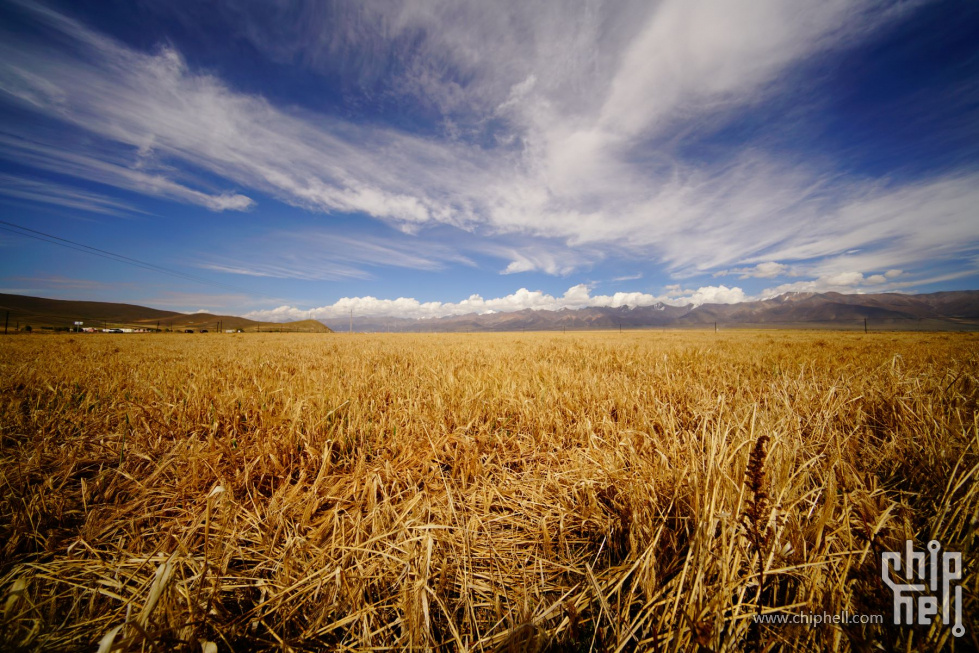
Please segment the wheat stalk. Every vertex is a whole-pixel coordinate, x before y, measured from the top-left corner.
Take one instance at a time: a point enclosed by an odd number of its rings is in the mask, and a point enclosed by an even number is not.
[[[7,650],[279,649],[284,650],[738,650],[757,638],[750,623],[761,611],[887,613],[893,608],[879,575],[880,555],[912,539],[963,552],[965,615],[977,614],[976,516],[979,512],[979,338],[970,334],[853,334],[761,331],[718,334],[664,331],[643,333],[372,335],[261,334],[192,340],[164,334],[110,339],[51,336],[4,340],[0,355],[0,648]],[[764,648],[788,650],[934,650],[952,642],[943,628],[868,626],[765,630]]]

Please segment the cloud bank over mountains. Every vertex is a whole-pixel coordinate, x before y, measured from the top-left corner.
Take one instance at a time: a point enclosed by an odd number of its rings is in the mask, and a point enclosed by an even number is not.
[[[344,297],[329,305],[305,309],[289,305],[283,305],[273,309],[251,311],[244,316],[251,319],[278,322],[309,319],[330,320],[352,315],[363,317],[433,318],[471,314],[518,311],[527,309],[551,311],[592,307],[643,307],[661,304],[676,306],[699,306],[705,304],[733,304],[768,299],[788,293],[817,293],[834,292],[850,294],[902,292],[918,283],[901,281],[902,270],[892,269],[885,273],[866,277],[859,273],[842,273],[823,276],[816,279],[782,284],[765,289],[756,295],[746,294],[742,288],[717,285],[685,288],[678,284],[669,285],[658,295],[641,292],[618,292],[611,294],[594,294],[587,284],[576,284],[559,296],[524,288],[502,297],[486,299],[476,293],[458,302],[422,301],[409,297],[382,299],[374,297]],[[752,270],[770,271],[773,266],[762,264]],[[930,279],[930,283],[944,279]]]
[[[309,319],[324,320],[342,318],[350,315],[362,317],[436,318],[440,317],[518,311],[527,309],[552,311],[593,307],[642,307],[662,304],[676,306],[712,304],[734,304],[771,298],[785,293],[802,292],[827,292],[858,293],[868,290],[872,292],[886,292],[902,285],[898,283],[882,286],[887,280],[865,279],[860,275],[839,275],[832,277],[771,288],[756,296],[749,296],[740,287],[706,286],[687,290],[678,285],[668,286],[661,295],[638,292],[618,292],[611,294],[594,294],[586,284],[575,285],[559,296],[522,288],[506,296],[487,299],[475,294],[459,302],[419,301],[413,298],[381,299],[373,297],[344,297],[330,305],[305,309],[284,305],[274,309],[253,311],[243,316],[256,320],[280,322]]]
[[[678,305],[712,303],[736,303],[747,299],[740,288],[728,288],[724,286],[700,288],[687,294],[676,287],[661,297],[639,292],[619,292],[612,295],[592,295],[587,285],[579,284],[568,289],[562,296],[556,297],[540,291],[532,291],[522,288],[505,297],[486,299],[476,294],[456,303],[433,302],[420,302],[414,298],[382,299],[371,297],[343,298],[331,305],[304,310],[289,306],[282,306],[271,310],[255,311],[243,316],[251,319],[282,322],[304,319],[334,319],[349,315],[378,317],[431,318],[478,313],[509,312],[527,309],[546,310],[576,309],[595,306],[649,306],[661,303]]]

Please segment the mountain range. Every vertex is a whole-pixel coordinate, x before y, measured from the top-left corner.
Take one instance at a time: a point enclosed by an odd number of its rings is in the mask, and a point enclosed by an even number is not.
[[[336,331],[369,331],[451,332],[669,328],[706,328],[757,327],[863,329],[867,320],[867,328],[897,330],[979,330],[979,291],[951,291],[919,295],[895,294],[786,293],[770,299],[732,304],[711,304],[676,306],[661,303],[639,307],[590,307],[577,309],[547,310],[526,309],[519,311],[417,319],[378,317],[342,318],[325,322]]]
[[[461,332],[676,328],[806,328],[897,330],[979,330],[979,290],[910,294],[787,293],[770,299],[732,304],[670,305],[661,303],[639,307],[589,307],[577,309],[514,311],[418,319],[391,317],[347,317],[324,321],[310,320],[283,323],[261,322],[241,317],[203,313],[181,313],[122,303],[69,301],[0,293],[0,318],[9,329],[69,329],[76,321],[95,328],[133,328],[171,330],[215,330],[327,332],[336,331],[381,332]]]

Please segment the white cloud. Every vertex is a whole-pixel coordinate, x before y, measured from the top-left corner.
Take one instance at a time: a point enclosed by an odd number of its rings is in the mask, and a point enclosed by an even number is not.
[[[502,272],[502,274],[511,274],[531,271],[536,269],[533,263],[521,256],[520,259],[510,262]]]
[[[358,236],[342,235],[323,228],[298,231],[277,231],[264,234],[257,240],[230,238],[206,252],[199,253],[189,265],[224,273],[247,276],[272,278],[329,281],[373,278],[370,268],[391,267],[433,271],[443,270],[448,264],[475,265],[472,261],[454,248],[442,243],[414,237]]]
[[[121,216],[131,213],[142,213],[144,212],[125,202],[96,193],[85,191],[61,184],[44,180],[14,175],[0,174],[0,196],[21,200],[51,204],[70,209],[76,209],[108,215]]]
[[[553,275],[565,275],[573,271],[582,261],[584,257],[580,256],[570,256],[565,252],[555,251],[551,248],[529,246],[513,247],[494,247],[490,246],[483,248],[486,253],[494,253],[511,259],[510,263],[502,270],[500,274],[512,274],[525,272],[538,271]]]
[[[689,303],[696,305],[709,303],[720,304],[729,304],[743,302],[749,299],[742,290],[738,287],[729,288],[723,285],[719,286],[711,286],[699,288],[689,296]]]
[[[804,280],[779,285],[775,287],[766,289],[760,293],[760,297],[765,298],[776,296],[788,292],[810,292],[814,293],[831,292],[847,293],[882,292],[901,287],[892,284],[885,288],[878,287],[889,281],[884,275],[876,274],[865,277],[863,273],[850,271],[825,275],[814,279]],[[879,286],[871,289],[866,286]]]
[[[963,257],[976,248],[977,241],[968,212],[979,200],[979,176],[963,174],[936,180],[925,181],[896,188],[851,187],[844,198],[834,200],[839,206],[824,211],[812,219],[791,225],[795,232],[794,237],[784,237],[782,243],[766,252],[763,256],[783,260],[823,260],[818,264],[828,273],[834,268],[847,270],[895,268],[899,265]],[[762,255],[748,259],[753,263]]]
[[[213,263],[200,263],[197,267],[218,272],[246,276],[261,277],[300,278],[304,277],[289,276],[277,274],[263,267],[240,267],[232,265],[224,265]]]
[[[577,309],[588,307],[650,306],[659,303],[678,305],[713,303],[736,303],[748,299],[741,289],[722,286],[701,287],[693,291],[677,292],[677,287],[662,296],[639,292],[618,292],[611,295],[592,295],[586,284],[571,286],[562,296],[554,296],[538,290],[533,292],[524,287],[505,297],[486,299],[476,293],[458,302],[420,302],[414,298],[380,299],[373,297],[343,297],[331,305],[308,309],[302,309],[287,305],[267,310],[259,310],[246,314],[247,318],[270,321],[285,321],[307,319],[335,319],[350,315],[365,317],[385,316],[411,318],[431,318],[476,313],[480,314],[517,311],[526,309],[545,310]]]
[[[730,270],[723,270],[716,273],[712,276],[725,276],[731,274],[739,274],[741,279],[754,278],[772,278],[790,273],[790,267],[780,263],[768,261],[752,267],[735,268]]]
[[[855,271],[847,271],[824,274],[813,278],[782,284],[764,290],[755,297],[761,299],[769,298],[785,293],[813,293],[836,292],[846,294],[857,294],[913,291],[912,289],[971,276],[979,276],[979,261],[975,261],[964,269],[951,272],[926,275],[909,275],[902,271],[893,269],[883,274],[879,273],[867,274]],[[906,280],[898,282],[898,276]]]
[[[859,285],[864,282],[863,274],[859,272],[845,272],[820,278],[828,284],[832,286],[839,286],[847,287]]]
[[[755,101],[760,90],[791,62],[836,44],[847,36],[840,31],[849,24],[865,26],[868,20],[863,3],[840,1],[801,4],[771,0],[758,0],[743,3],[706,0],[670,0],[656,4],[642,32],[629,44],[601,111],[600,126],[627,135],[635,135],[663,123],[681,112],[695,110],[698,105],[727,105]]]
[[[498,242],[484,251],[504,259],[503,273],[534,271],[563,275],[613,254],[658,262],[679,278],[734,266],[745,277],[770,278],[796,270],[818,279],[857,270],[915,269],[922,261],[954,261],[974,254],[979,242],[972,217],[979,200],[979,173],[952,174],[904,186],[842,180],[834,171],[749,148],[737,159],[711,164],[684,163],[665,142],[678,134],[714,129],[737,112],[777,93],[794,94],[789,74],[796,63],[853,44],[911,5],[844,0],[804,4],[784,0],[732,3],[685,0],[582,4],[408,0],[328,7],[319,3],[303,6],[281,38],[228,3],[239,35],[280,62],[302,61],[316,70],[338,73],[376,89],[438,107],[458,138],[427,138],[289,107],[235,90],[214,73],[192,69],[171,46],[149,54],[124,46],[38,4],[22,3],[68,46],[59,50],[0,27],[0,96],[3,102],[85,131],[68,145],[25,123],[4,125],[0,155],[42,169],[218,210],[249,210],[253,190],[314,211],[363,213],[414,233],[434,225],[448,225]],[[504,121],[494,148],[482,141],[491,118]],[[275,270],[212,260],[213,265],[274,275]],[[383,75],[391,64],[405,73],[394,83]],[[187,166],[220,180],[205,185]]]
[[[147,172],[140,169],[127,167],[119,162],[120,156],[103,153],[99,157],[71,152],[55,145],[41,143],[27,139],[7,136],[0,133],[0,154],[42,169],[129,190],[203,206],[213,211],[236,210],[248,210],[255,202],[247,196],[232,192],[208,193],[177,182],[163,174]]]

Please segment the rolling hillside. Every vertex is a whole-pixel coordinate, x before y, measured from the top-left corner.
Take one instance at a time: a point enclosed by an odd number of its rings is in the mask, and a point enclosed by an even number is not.
[[[24,330],[29,326],[35,331],[70,329],[77,320],[83,323],[83,327],[106,328],[123,328],[182,331],[191,329],[197,332],[202,330],[215,331],[233,329],[248,332],[293,332],[328,333],[332,330],[318,321],[311,320],[283,323],[260,322],[240,317],[200,313],[187,314],[128,304],[61,300],[6,294],[0,294],[0,319],[6,323],[8,331]]]

